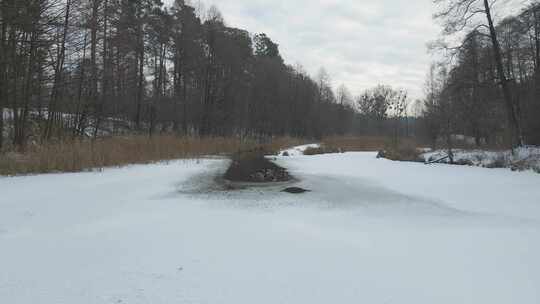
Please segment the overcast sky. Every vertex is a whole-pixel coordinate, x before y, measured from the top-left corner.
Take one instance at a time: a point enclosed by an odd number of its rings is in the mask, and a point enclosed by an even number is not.
[[[325,67],[331,77],[334,88],[343,83],[349,87],[353,94],[358,94],[364,89],[380,84],[386,84],[407,89],[413,99],[423,96],[423,86],[431,59],[427,51],[426,44],[430,41],[436,39],[440,31],[431,18],[434,10],[431,0],[265,0],[202,0],[206,7],[215,4],[221,11],[228,26],[242,28],[254,33],[264,32],[280,45],[280,51],[288,64],[301,64],[310,75],[315,75],[320,67]]]

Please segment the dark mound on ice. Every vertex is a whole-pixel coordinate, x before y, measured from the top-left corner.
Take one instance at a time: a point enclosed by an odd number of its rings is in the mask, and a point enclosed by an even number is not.
[[[267,183],[274,182],[284,182],[293,179],[287,171],[287,170],[275,164],[266,158],[263,150],[261,149],[239,152],[233,155],[231,164],[224,176],[226,180],[237,182]]]
[[[290,187],[285,189],[281,192],[284,192],[294,194],[301,194],[306,192],[310,192],[310,190],[302,189],[304,188],[294,187]]]

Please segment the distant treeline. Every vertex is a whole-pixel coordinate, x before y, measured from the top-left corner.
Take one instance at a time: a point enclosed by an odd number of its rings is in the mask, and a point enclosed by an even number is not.
[[[315,81],[300,69],[285,65],[277,44],[264,34],[251,35],[245,30],[227,27],[219,11],[214,7],[201,13],[181,0],[176,0],[171,7],[165,7],[159,0],[0,0],[0,108],[10,109],[10,115],[0,115],[0,143],[23,146],[31,139],[36,142],[68,137],[99,136],[106,125],[124,123],[124,128],[138,133],[172,132],[201,136],[234,136],[267,137],[277,135],[300,137],[315,137],[350,132],[356,114],[351,103],[339,102],[332,90],[327,76],[323,73]]]
[[[425,137],[435,144],[438,138],[444,138],[445,144],[451,145],[452,134],[461,134],[476,139],[477,145],[509,145],[516,146],[526,144],[540,145],[540,4],[537,0],[523,8],[519,14],[507,17],[497,23],[495,19],[494,4],[489,1],[466,0],[462,1],[444,0],[435,0],[443,6],[437,17],[443,20],[445,34],[452,35],[458,33],[465,34],[461,44],[455,47],[444,46],[446,60],[442,63],[433,65],[427,81],[426,90],[427,95],[423,116]],[[497,4],[503,6],[510,1],[503,1]]]

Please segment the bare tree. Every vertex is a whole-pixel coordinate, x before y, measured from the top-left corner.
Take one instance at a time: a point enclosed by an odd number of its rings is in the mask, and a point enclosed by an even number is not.
[[[59,88],[63,85],[64,71],[64,67],[66,55],[66,43],[69,27],[71,7],[72,0],[67,0],[64,10],[65,10],[65,14],[61,39],[60,38],[56,61],[54,68],[54,80],[51,94],[47,114],[47,120],[43,136],[48,141],[51,137],[55,123],[59,123],[59,119],[57,111],[58,105],[58,101],[61,89]]]
[[[482,0],[434,0],[435,3],[441,7],[441,11],[435,15],[435,18],[442,20],[444,24],[444,34],[451,36],[465,30],[473,30],[488,36],[492,44],[493,55],[506,109],[511,131],[511,137],[512,147],[524,145],[524,141],[519,112],[519,105],[513,97],[511,89],[511,84],[512,80],[508,79],[507,74],[504,68],[501,47],[499,40],[493,15],[493,6],[496,1]],[[485,18],[479,18],[482,14]]]
[[[339,86],[337,90],[337,96],[336,96],[338,104],[339,104],[344,106],[351,105],[353,101],[353,99],[352,95],[346,85],[343,84]]]
[[[265,34],[250,35],[248,31],[227,26],[217,7],[211,7],[205,15],[183,0],[176,0],[170,9],[158,0],[40,0],[32,1],[0,0],[0,111],[7,107],[13,115],[10,138],[15,146],[23,147],[29,138],[40,136],[43,143],[67,137],[80,138],[136,132],[152,133],[173,131],[204,136],[241,136],[266,140],[275,135],[291,135],[301,137],[317,137],[350,132],[357,116],[351,105],[351,96],[345,86],[340,87],[336,98],[327,72],[323,70],[313,79],[301,69],[286,65],[279,51],[279,45]],[[0,116],[0,135],[5,130]],[[4,144],[4,136],[0,136],[0,145]]]

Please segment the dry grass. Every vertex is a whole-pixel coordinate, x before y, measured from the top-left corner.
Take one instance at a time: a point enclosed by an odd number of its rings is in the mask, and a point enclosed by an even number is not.
[[[324,138],[322,143],[323,151],[351,152],[356,151],[360,152],[365,151],[380,151],[380,156],[393,160],[410,161],[418,161],[419,158],[418,143],[414,140],[410,138],[400,138],[398,145],[391,139],[393,138],[378,136],[361,136],[359,137],[336,137]]]
[[[11,152],[0,154],[0,175],[20,175],[40,173],[63,172],[76,172],[107,167],[122,166],[130,164],[141,164],[169,160],[187,158],[195,158],[207,155],[228,155],[240,150],[248,150],[260,146],[257,142],[251,140],[243,141],[237,138],[200,138],[169,136],[155,136],[151,138],[140,136],[133,136],[129,137],[115,137],[95,140],[77,141],[69,141],[53,144],[29,147],[24,154]],[[301,141],[290,138],[277,138],[271,142],[261,146],[266,151],[274,151],[301,143]]]
[[[418,149],[418,145],[412,140],[400,140],[399,143],[390,142],[386,145],[384,149],[380,150],[378,157],[386,158],[387,159],[397,161],[402,161],[425,162],[420,156],[422,152]]]
[[[331,150],[346,152],[378,151],[384,149],[388,142],[389,142],[389,138],[380,136],[359,136],[357,137],[347,136],[345,137],[330,137],[324,138],[322,142],[324,147]]]
[[[326,145],[322,145],[319,147],[310,147],[306,149],[303,153],[305,155],[316,155],[334,153],[341,153],[341,150],[338,149],[333,147],[327,147]]]
[[[420,158],[420,153],[416,147],[405,145],[400,145],[396,148],[389,148],[384,150],[380,152],[379,156],[390,160],[399,161],[423,162],[423,159]]]
[[[393,140],[389,137],[377,136],[344,136],[340,137],[328,137],[323,139],[319,148],[309,148],[303,153],[306,155],[312,155],[332,153],[355,152],[387,151],[388,158],[406,160],[415,159],[418,155],[416,148],[418,145],[413,139],[407,138],[401,138],[397,147]]]
[[[281,150],[292,147],[302,145],[309,143],[308,141],[301,139],[289,137],[275,137],[268,143],[261,145],[255,145],[264,150],[267,155],[277,155]]]

